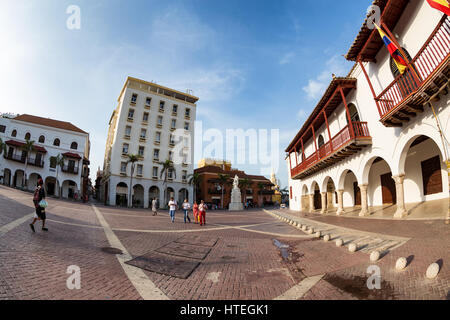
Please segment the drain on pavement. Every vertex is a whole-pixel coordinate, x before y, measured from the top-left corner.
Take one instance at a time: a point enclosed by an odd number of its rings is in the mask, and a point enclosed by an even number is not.
[[[123,254],[122,250],[116,248],[110,247],[104,247],[100,249],[102,250],[100,251],[110,254]]]
[[[156,253],[157,252],[151,252],[147,254],[139,257],[138,257],[125,263],[133,266],[149,271],[165,275],[183,279],[187,279],[195,269],[199,266],[200,262],[198,261],[189,260],[185,258]]]

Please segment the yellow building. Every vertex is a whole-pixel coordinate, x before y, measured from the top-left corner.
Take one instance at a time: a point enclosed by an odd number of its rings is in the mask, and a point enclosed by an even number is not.
[[[279,184],[274,172],[272,171],[271,177],[270,181],[271,179],[272,184],[274,184],[274,187],[272,187],[272,191],[273,189],[275,193],[274,194],[272,197],[272,202],[276,203],[277,201],[280,205],[281,204],[282,196],[280,190]]]

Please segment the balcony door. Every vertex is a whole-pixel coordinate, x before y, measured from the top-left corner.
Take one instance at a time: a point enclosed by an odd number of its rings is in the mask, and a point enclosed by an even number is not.
[[[351,120],[353,122],[359,122],[361,121],[360,118],[358,111],[355,104],[351,103],[348,106],[349,111]],[[348,117],[346,117],[347,123],[348,125]]]
[[[68,171],[72,173],[74,173],[75,169],[75,161],[73,160],[69,160],[68,165]]]
[[[41,153],[37,153],[36,155],[35,162],[36,165],[41,165],[42,158],[42,154]]]

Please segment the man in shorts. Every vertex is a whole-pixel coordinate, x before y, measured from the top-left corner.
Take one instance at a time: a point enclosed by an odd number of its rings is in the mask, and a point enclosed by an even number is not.
[[[36,210],[33,221],[30,225],[30,229],[31,228],[33,232],[35,232],[34,223],[35,225],[36,221],[41,220],[42,222],[42,231],[46,231],[47,233],[48,229],[45,227],[45,223],[46,217],[45,208],[42,208],[39,204],[44,198],[45,200],[45,191],[43,185],[43,180],[39,178],[38,183],[38,184],[35,190],[33,198],[33,202],[35,206]]]

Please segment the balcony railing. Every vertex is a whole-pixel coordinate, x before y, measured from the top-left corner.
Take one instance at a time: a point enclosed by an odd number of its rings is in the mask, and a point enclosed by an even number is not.
[[[27,165],[29,165],[42,168],[44,167],[44,161],[41,159],[33,158],[29,157],[27,163]],[[25,160],[26,158],[20,155],[10,155],[8,154],[4,157],[8,160],[9,160],[22,163],[25,164]]]
[[[344,128],[328,142],[307,158],[301,163],[291,170],[291,176],[294,177],[304,172],[329,157],[338,152],[343,148],[353,142],[357,139],[371,139],[371,137],[368,129],[367,122],[352,122],[353,132],[350,130],[350,126],[348,125]]]
[[[403,75],[399,75],[376,99],[379,106],[380,117],[383,118],[393,111],[407,99],[417,92],[418,89],[432,77],[435,73],[448,59],[450,52],[450,18],[444,17],[428,39],[418,53],[410,63],[411,67],[406,70]]]
[[[74,167],[66,165],[65,164],[62,168],[62,172],[72,174],[78,174],[79,170],[79,168],[78,167]]]

